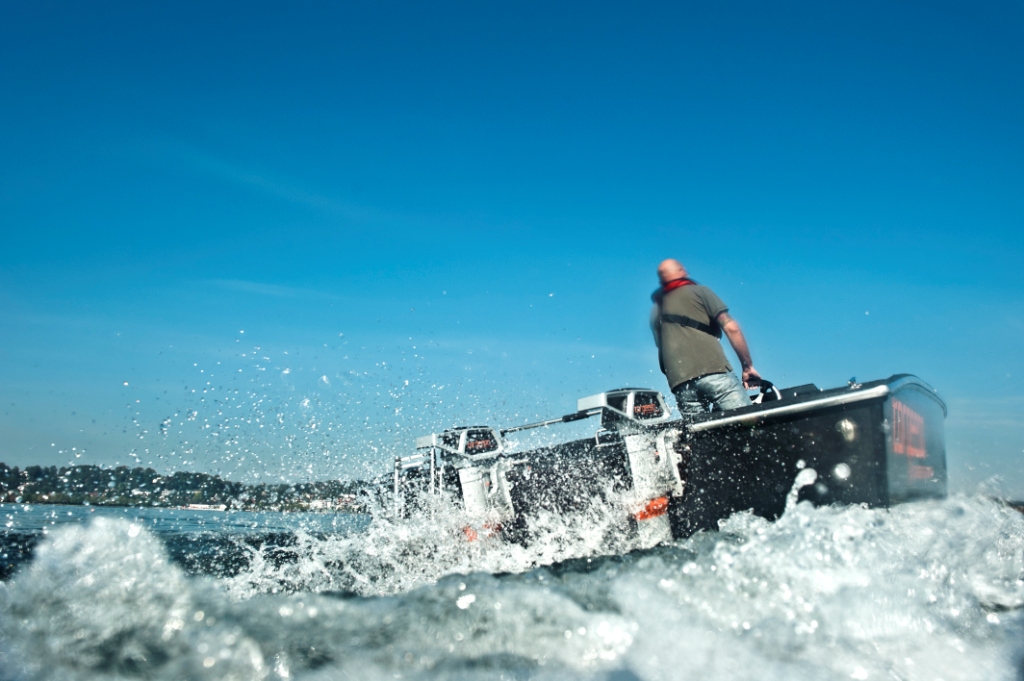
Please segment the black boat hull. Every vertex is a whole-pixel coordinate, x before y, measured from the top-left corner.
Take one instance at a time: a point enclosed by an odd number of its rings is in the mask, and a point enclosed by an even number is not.
[[[772,521],[781,515],[800,470],[814,470],[817,480],[799,489],[796,500],[821,505],[838,503],[883,506],[923,498],[945,497],[947,477],[943,423],[945,407],[934,391],[913,377],[898,376],[860,388],[865,399],[830,405],[827,398],[843,395],[820,395],[806,401],[807,409],[783,411],[785,400],[739,411],[731,416],[751,416],[748,421],[736,420],[719,426],[714,418],[693,424],[685,465],[686,492],[669,506],[673,536],[685,537],[700,529],[716,529],[718,521],[745,509]]]

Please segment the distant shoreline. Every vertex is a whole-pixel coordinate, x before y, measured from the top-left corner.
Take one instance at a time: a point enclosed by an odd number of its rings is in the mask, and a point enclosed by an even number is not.
[[[112,509],[144,509],[234,513],[238,512],[251,513],[271,512],[276,513],[314,513],[325,514],[338,513],[356,515],[364,515],[367,511],[352,507],[340,508],[323,508],[313,509],[294,507],[245,507],[226,505],[215,506],[203,505],[179,506],[105,503],[100,504],[88,503],[70,503],[62,501],[14,501],[0,499],[0,508],[7,506],[27,506],[36,507],[43,506]]]
[[[336,512],[360,513],[365,507],[365,492],[374,485],[368,482],[331,480],[308,483],[268,485],[264,483],[253,485],[223,480],[219,476],[181,471],[163,476],[151,468],[121,466],[111,469],[90,465],[63,467],[28,466],[24,470],[0,463],[0,503],[56,504],[78,506],[169,508],[191,510],[208,510]]]

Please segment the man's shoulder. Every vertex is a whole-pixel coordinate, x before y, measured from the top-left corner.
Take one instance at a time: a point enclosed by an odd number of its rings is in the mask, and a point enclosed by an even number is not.
[[[683,295],[704,298],[709,296],[717,299],[718,297],[711,288],[705,285],[694,283],[694,284],[680,287],[670,292],[669,295],[681,293]]]
[[[702,285],[691,287],[695,289],[693,294],[700,298],[711,317],[715,317],[722,312],[728,310],[728,306],[724,302],[713,290],[706,286]]]

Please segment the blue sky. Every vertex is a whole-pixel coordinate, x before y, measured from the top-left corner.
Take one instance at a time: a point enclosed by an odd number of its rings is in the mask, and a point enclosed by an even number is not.
[[[1018,3],[337,3],[8,3],[0,5],[0,456],[8,464],[120,463],[215,471],[237,479],[297,479],[378,472],[417,435],[458,422],[506,423],[570,411],[577,397],[626,383],[665,388],[645,323],[658,260],[676,256],[727,302],[747,333],[758,369],[777,383],[832,386],[910,371],[934,385],[950,404],[947,432],[952,487],[968,490],[996,475],[1005,493],[1024,498],[1024,299],[1024,8]]]

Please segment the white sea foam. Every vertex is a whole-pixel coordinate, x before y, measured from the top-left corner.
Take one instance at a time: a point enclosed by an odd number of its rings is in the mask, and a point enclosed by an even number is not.
[[[638,540],[624,531],[623,513],[610,492],[605,495],[610,503],[591,503],[585,511],[571,515],[542,512],[530,518],[529,539],[524,543],[512,543],[480,533],[475,541],[466,540],[467,519],[456,503],[444,497],[430,497],[420,500],[417,511],[408,518],[396,520],[384,509],[377,509],[366,531],[348,536],[319,537],[303,532],[297,533],[297,562],[276,560],[277,547],[249,548],[249,568],[220,583],[235,598],[249,598],[256,594],[301,591],[350,591],[367,597],[399,593],[434,582],[448,574],[489,573],[516,573],[573,558],[625,553],[638,547]]]
[[[536,565],[607,548],[605,527],[592,533],[558,524],[536,547],[464,542],[455,520],[372,526],[367,533],[346,540],[303,538],[291,567],[253,566],[249,572],[233,579],[189,578],[168,561],[159,540],[121,520],[60,528],[39,547],[35,560],[2,589],[2,677],[25,679],[338,679],[431,678],[766,679],[1017,679],[1024,629],[1024,515],[983,497],[956,497],[945,501],[910,504],[887,510],[856,507],[815,508],[799,503],[774,524],[744,513],[730,518],[719,533],[700,534],[671,546],[614,557],[578,559],[546,567]],[[363,582],[365,597],[331,595],[330,588]],[[337,575],[361,549],[368,558],[349,567],[367,581]]]

